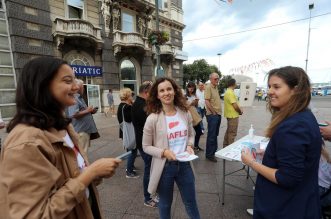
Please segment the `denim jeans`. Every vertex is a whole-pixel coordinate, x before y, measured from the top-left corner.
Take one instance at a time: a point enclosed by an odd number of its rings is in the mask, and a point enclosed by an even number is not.
[[[127,172],[132,173],[133,171],[134,163],[137,156],[137,148],[134,149],[130,151],[132,152],[131,155],[129,155],[127,162]]]
[[[218,142],[217,138],[219,133],[219,130],[221,122],[221,115],[206,115],[207,120],[208,124],[208,129],[206,145],[206,157],[209,158],[214,156],[216,151],[217,151],[218,146]]]
[[[205,109],[200,107],[197,107],[197,112],[198,112],[202,119],[201,123],[200,121],[201,130],[205,131],[203,130],[205,130],[203,123],[203,119],[205,114]]]
[[[199,147],[199,141],[202,134],[202,132],[200,124],[197,125],[193,127],[195,131],[194,147]]]
[[[197,205],[195,191],[195,181],[192,169],[191,168],[190,162],[183,162],[173,161],[169,162],[167,161],[164,167],[159,183],[158,187],[159,201],[159,213],[161,219],[171,219],[171,207],[173,199],[174,182],[176,182],[181,195],[182,200],[185,206],[186,211],[190,219],[200,219],[199,211]]]
[[[144,172],[143,181],[144,197],[144,201],[146,202],[150,200],[151,200],[151,196],[149,192],[148,194],[148,187],[150,176],[150,170],[151,166],[152,156],[149,155],[144,152],[142,148],[138,148],[139,152],[144,162]]]

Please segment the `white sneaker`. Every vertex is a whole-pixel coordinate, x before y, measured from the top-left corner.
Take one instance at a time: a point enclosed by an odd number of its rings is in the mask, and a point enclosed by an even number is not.
[[[253,216],[253,209],[248,209],[246,210],[249,215]]]

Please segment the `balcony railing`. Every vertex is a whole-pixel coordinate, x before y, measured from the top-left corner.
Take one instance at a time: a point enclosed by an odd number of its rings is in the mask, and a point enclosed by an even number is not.
[[[55,21],[55,31],[53,35],[55,38],[57,35],[64,36],[80,36],[94,39],[97,42],[102,42],[101,33],[101,29],[100,27],[96,27],[92,24],[89,22],[85,20],[75,19],[68,19],[56,18]]]
[[[161,45],[160,48],[160,54],[163,55],[174,55],[174,51],[175,51],[173,47],[171,45],[167,44],[163,45]],[[154,46],[153,45],[153,50],[152,48],[153,53],[156,53],[156,50]]]
[[[147,38],[141,36],[141,34],[137,33],[127,33],[119,31],[116,31],[112,34],[114,34],[113,46],[135,47],[140,47],[146,50],[149,50]]]

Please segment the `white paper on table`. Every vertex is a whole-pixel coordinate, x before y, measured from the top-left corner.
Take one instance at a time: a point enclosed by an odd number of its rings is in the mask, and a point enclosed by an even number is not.
[[[191,161],[197,159],[198,157],[197,155],[191,154],[190,154],[186,151],[178,154],[176,154],[176,159],[181,162]]]

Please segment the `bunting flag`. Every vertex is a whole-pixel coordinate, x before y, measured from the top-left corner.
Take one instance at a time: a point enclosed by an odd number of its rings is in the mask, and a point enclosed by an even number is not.
[[[274,65],[274,62],[270,59],[269,58],[262,60],[258,61],[245,65],[238,67],[237,67],[230,69],[229,74],[239,74],[243,75],[253,71],[262,70],[266,69],[264,68],[269,68]]]

